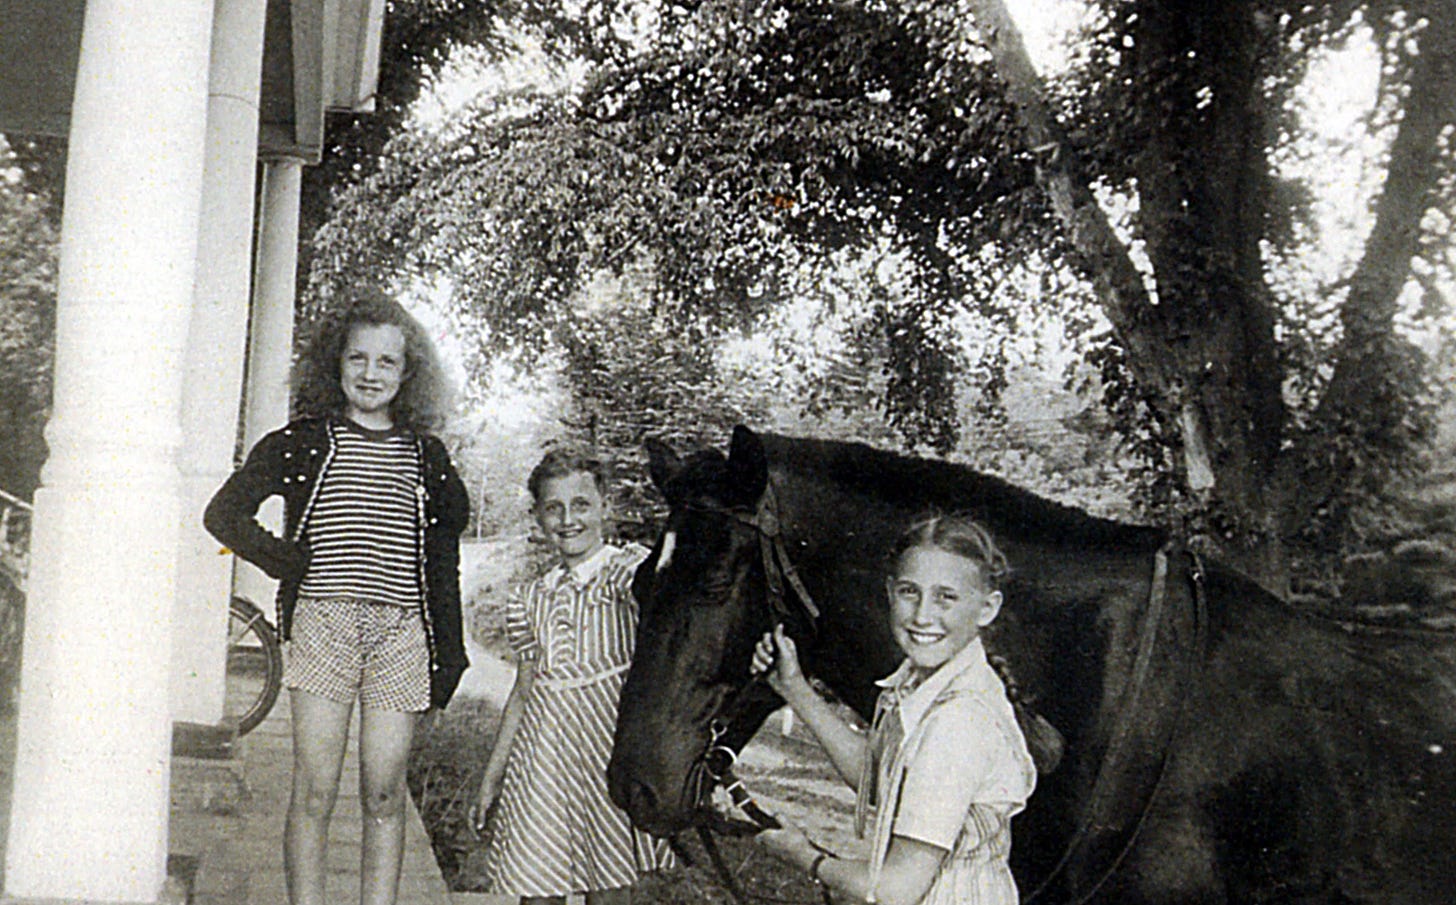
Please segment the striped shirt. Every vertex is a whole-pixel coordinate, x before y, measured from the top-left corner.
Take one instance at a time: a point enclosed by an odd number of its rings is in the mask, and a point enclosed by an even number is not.
[[[421,605],[419,531],[419,514],[423,491],[417,442],[406,432],[371,431],[350,423],[330,424],[335,452],[323,475],[303,536],[312,551],[308,571],[299,590],[300,596],[321,599],[345,597],[411,607]]]

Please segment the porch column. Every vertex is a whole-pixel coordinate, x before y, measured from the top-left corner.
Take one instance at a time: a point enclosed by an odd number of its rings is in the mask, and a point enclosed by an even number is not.
[[[206,163],[193,307],[188,339],[181,427],[186,440],[180,460],[184,485],[177,605],[177,628],[173,648],[172,709],[175,720],[214,724],[223,716],[228,608],[232,576],[231,561],[201,526],[201,513],[211,495],[232,470],[241,399],[251,271],[261,71],[266,0],[215,0],[208,91]]]
[[[244,406],[244,448],[249,450],[265,433],[282,425],[288,419],[290,398],[289,375],[293,335],[302,168],[303,160],[293,157],[279,157],[264,162],[248,356],[247,382]],[[269,614],[277,583],[251,564],[237,559],[234,575],[234,592],[255,602]],[[281,500],[265,507],[262,520],[273,530],[282,532]]]
[[[171,727],[168,698],[181,500],[177,462],[184,351],[193,283],[203,171],[211,5],[190,0],[88,0],[85,13],[70,130],[60,262],[53,410],[46,432],[50,453],[35,504],[14,787],[6,854],[5,894],[21,898],[141,902],[156,901],[165,878]]]

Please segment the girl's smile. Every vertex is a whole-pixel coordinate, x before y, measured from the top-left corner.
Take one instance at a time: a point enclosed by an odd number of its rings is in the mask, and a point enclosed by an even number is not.
[[[393,426],[390,406],[398,394],[404,378],[406,361],[405,338],[401,329],[391,324],[358,324],[351,329],[340,358],[340,385],[346,400],[346,415],[361,426],[377,429],[386,429]]]
[[[949,661],[979,635],[979,628],[988,624],[994,619],[1001,605],[1001,593],[986,589],[978,563],[963,556],[936,548],[915,547],[906,551],[900,559],[896,573],[887,583],[891,606],[891,624],[894,637],[916,669],[929,672]]]
[[[592,474],[585,472],[575,472],[543,481],[535,510],[536,518],[548,541],[568,566],[583,562],[603,547],[606,505]]]

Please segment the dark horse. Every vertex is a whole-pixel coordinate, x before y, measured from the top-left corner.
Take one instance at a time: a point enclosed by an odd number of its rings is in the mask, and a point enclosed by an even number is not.
[[[883,605],[883,555],[900,529],[929,510],[970,514],[991,529],[1012,562],[1004,611],[987,636],[988,647],[1006,659],[1023,695],[1065,737],[1065,759],[1039,786],[1013,827],[1013,866],[1025,900],[1139,903],[1451,903],[1456,894],[1456,644],[1435,633],[1370,631],[1299,613],[1234,572],[1171,548],[1157,530],[1094,518],[956,465],[892,455],[855,444],[759,435],[738,427],[727,458],[710,450],[681,459],[660,444],[649,443],[652,476],[671,508],[662,536],[637,574],[634,589],[642,609],[636,658],[625,684],[609,776],[612,797],[642,829],[667,836],[704,819],[703,768],[714,722],[727,723],[724,743],[737,750],[780,702],[763,684],[745,682],[752,645],[774,620],[787,620],[807,670],[863,715],[871,709],[877,679],[899,662]],[[790,561],[820,613],[813,617],[781,564]],[[781,586],[785,603],[775,608],[768,589]]]

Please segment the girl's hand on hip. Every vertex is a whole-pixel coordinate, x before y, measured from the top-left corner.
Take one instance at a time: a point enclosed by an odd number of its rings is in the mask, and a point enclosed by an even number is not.
[[[808,685],[799,662],[795,642],[784,633],[783,624],[777,624],[771,633],[766,633],[755,647],[750,667],[750,675],[764,674],[770,687],[787,700],[792,692]]]

